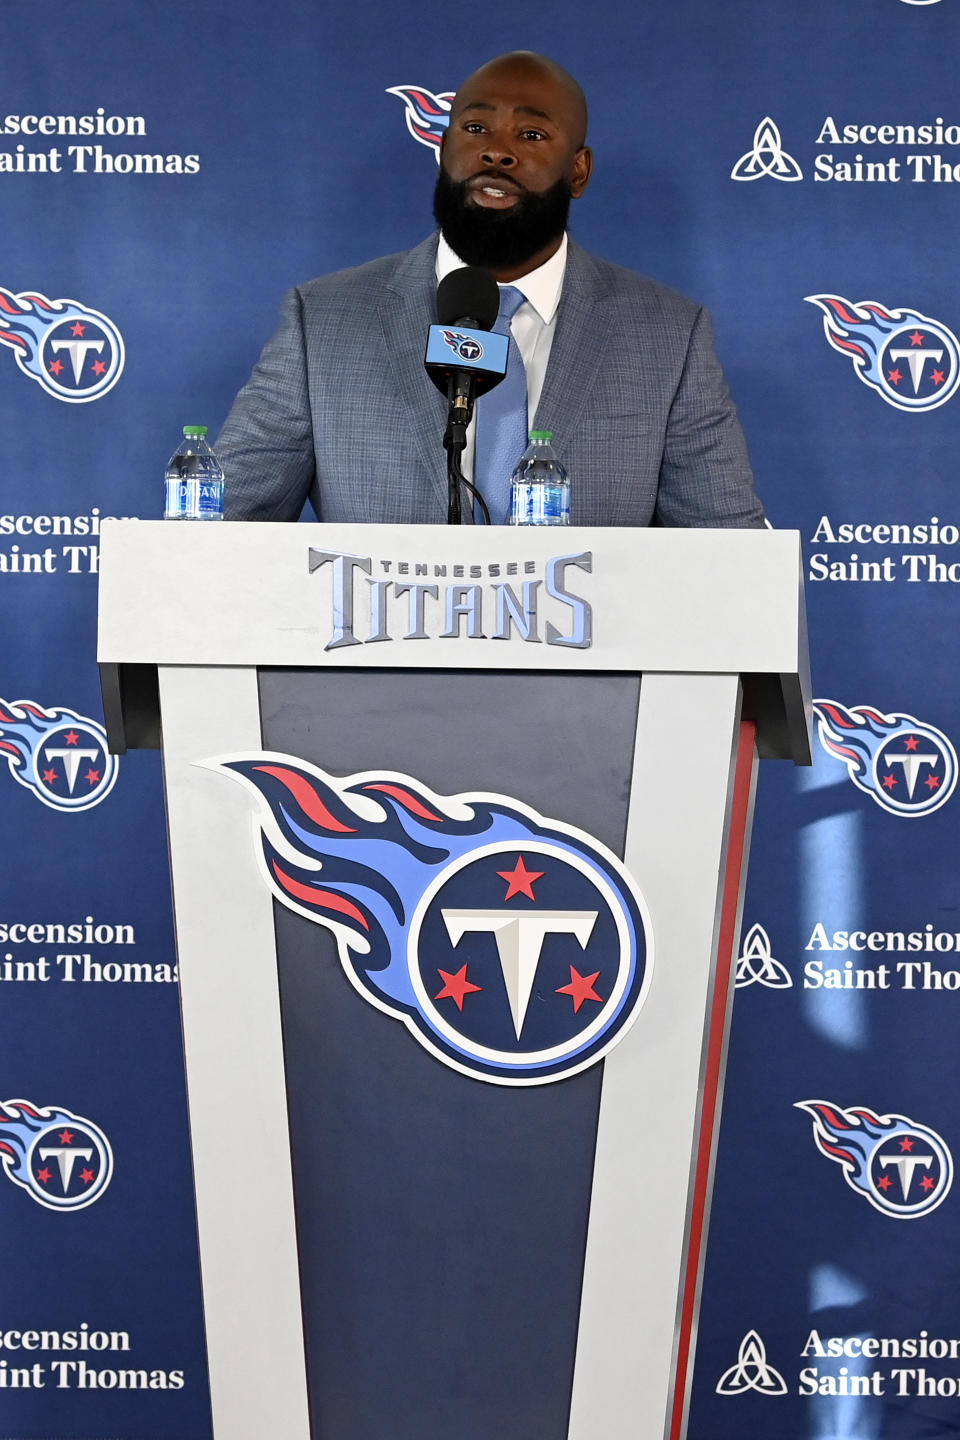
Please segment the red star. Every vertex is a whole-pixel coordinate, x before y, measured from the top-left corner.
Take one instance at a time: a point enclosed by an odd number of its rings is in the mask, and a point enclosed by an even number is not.
[[[570,966],[571,979],[568,985],[558,988],[556,994],[570,994],[574,1002],[574,1010],[577,1014],[585,1000],[594,1000],[602,1003],[602,997],[595,993],[593,987],[601,972],[597,972],[587,977],[581,976],[573,965]]]
[[[36,1178],[44,1184],[46,1184],[52,1177],[51,1173],[45,1166],[45,1168],[37,1172]]]
[[[58,376],[64,368],[63,363],[59,359],[49,364],[49,368],[50,372]]]
[[[911,735],[905,741],[905,746],[907,751],[917,751],[919,744],[917,737]]]
[[[97,376],[101,376],[105,371],[107,367],[105,362],[104,362],[98,360],[93,363],[92,369]]]
[[[885,1175],[877,1181],[877,1187],[884,1191],[888,1190],[892,1184],[890,1177]]]
[[[74,1137],[72,1132],[66,1129],[64,1131],[60,1132],[58,1137],[62,1145],[67,1145],[71,1144]]]
[[[898,782],[892,773],[892,772],[885,776],[882,782],[883,786],[889,790],[892,790]]]
[[[901,1152],[907,1153],[912,1152],[915,1143],[914,1139],[908,1136],[904,1136],[899,1143]]]
[[[78,321],[71,329],[71,334],[76,337],[83,336],[85,329],[85,325]]]
[[[56,770],[54,769],[43,771],[42,776],[43,781],[48,784],[53,784],[57,778]]]
[[[76,745],[79,739],[79,735],[71,729],[65,736],[66,743],[69,745]]]
[[[462,1013],[464,998],[467,993],[481,991],[483,988],[470,982],[466,979],[467,964],[462,967],[454,976],[438,968],[438,973],[444,981],[444,986],[434,998],[438,1000],[442,998],[452,998]]]
[[[890,372],[888,376],[889,382],[895,385],[899,384],[899,383],[902,378],[902,374],[898,368]]]
[[[86,772],[86,778],[91,785],[99,783],[101,778],[100,772],[91,768],[91,769]]]
[[[931,377],[934,383],[937,385],[944,383],[945,379],[945,372],[935,369],[932,373]]]
[[[911,344],[915,347],[922,346],[925,337],[917,331],[915,331],[910,337]]]
[[[921,1179],[921,1187],[927,1192],[934,1188],[936,1181],[930,1176],[926,1176]]]
[[[932,791],[940,786],[941,781],[940,777],[930,774],[923,783]]]
[[[80,1177],[84,1184],[90,1184],[95,1178],[93,1171],[85,1167],[81,1172]]]
[[[515,868],[512,872],[497,872],[498,876],[508,881],[508,889],[504,900],[512,898],[515,894],[522,893],[532,900],[536,899],[533,893],[533,883],[546,872],[535,872],[527,870],[522,856],[518,856]]]

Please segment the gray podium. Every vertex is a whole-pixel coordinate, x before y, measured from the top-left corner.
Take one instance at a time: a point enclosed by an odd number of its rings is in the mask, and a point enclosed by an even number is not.
[[[683,1440],[757,757],[809,763],[809,699],[799,537],[791,532],[168,524],[120,521],[102,527],[99,648],[107,728],[114,749],[162,744],[215,1440]]]

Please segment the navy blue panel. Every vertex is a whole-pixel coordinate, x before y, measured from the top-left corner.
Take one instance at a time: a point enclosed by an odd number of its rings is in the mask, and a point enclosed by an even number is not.
[[[379,1440],[393,1435],[428,1440],[562,1440],[566,1433],[602,1064],[556,1085],[510,1090],[464,1077],[427,1054],[399,1024],[368,1005],[348,984],[327,931],[277,906],[276,916],[311,1396],[316,1440]],[[264,746],[312,761],[337,775],[382,768],[409,774],[444,795],[477,789],[505,793],[554,818],[580,825],[622,854],[639,681],[629,677],[442,675],[264,671],[261,680]]]

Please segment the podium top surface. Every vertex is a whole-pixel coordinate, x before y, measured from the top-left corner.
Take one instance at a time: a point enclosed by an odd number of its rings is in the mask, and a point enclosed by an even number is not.
[[[181,523],[116,520],[103,523],[100,548],[99,660],[102,666],[258,666],[734,673],[773,680],[793,691],[801,713],[809,710],[800,536],[795,531],[528,527],[356,526],[267,523]],[[805,741],[786,751],[801,760]]]

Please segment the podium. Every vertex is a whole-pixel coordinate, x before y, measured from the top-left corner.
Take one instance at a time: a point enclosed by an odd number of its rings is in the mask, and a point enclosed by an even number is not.
[[[215,1440],[650,1440],[684,1440],[757,758],[809,763],[810,706],[799,536],[794,532],[166,524],[116,520],[102,526],[99,649],[107,730],[114,750],[162,744],[210,1383]]]

